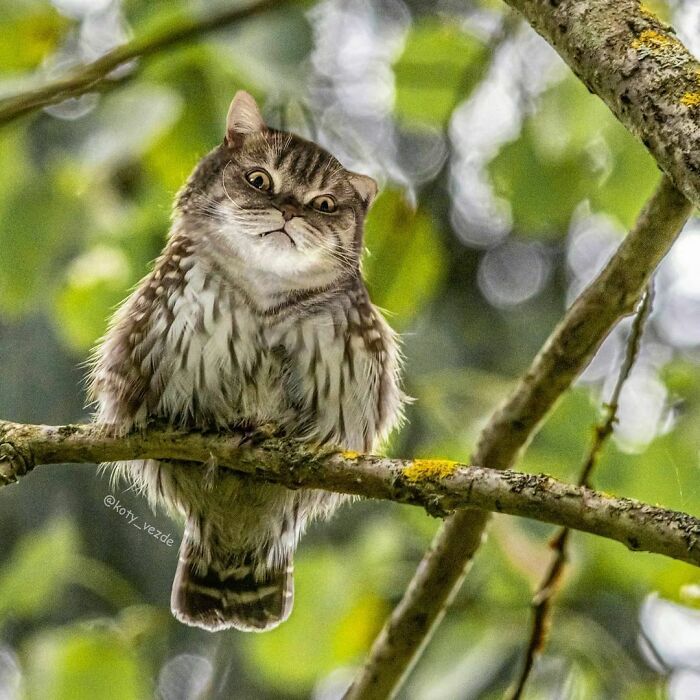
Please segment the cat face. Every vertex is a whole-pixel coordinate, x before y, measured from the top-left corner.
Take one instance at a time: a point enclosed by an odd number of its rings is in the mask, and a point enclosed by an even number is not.
[[[255,101],[248,93],[238,92],[228,113],[226,139],[220,149],[209,156],[215,158],[198,178],[196,170],[189,187],[196,181],[207,183],[198,192],[190,191],[187,204],[216,221],[213,232],[219,243],[241,259],[250,270],[279,277],[293,288],[324,285],[357,271],[362,248],[362,230],[365,214],[376,193],[376,183],[371,178],[348,171],[329,153],[315,144],[294,135],[266,128]]]

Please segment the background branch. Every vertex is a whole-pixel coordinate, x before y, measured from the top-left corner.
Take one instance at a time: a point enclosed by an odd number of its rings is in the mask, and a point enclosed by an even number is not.
[[[322,2],[313,11],[311,27],[298,12],[271,12],[214,36],[237,44],[241,40],[259,68],[250,75],[250,88],[273,96],[287,94],[289,85],[309,86],[319,116],[347,113],[348,129],[333,127],[333,119],[322,120],[338,153],[362,152],[360,140],[372,146],[367,153],[390,183],[367,223],[372,254],[365,271],[378,305],[393,309],[398,330],[425,329],[405,380],[420,400],[403,437],[412,454],[433,454],[430,446],[464,438],[463,426],[470,426],[496,394],[505,398],[516,387],[513,367],[524,369],[572,299],[567,293],[592,277],[599,251],[608,255],[612,219],[628,223],[650,192],[655,169],[646,154],[610,120],[601,120],[600,105],[570,76],[555,84],[548,71],[552,58],[532,32],[516,32],[495,55],[484,42],[485,28],[465,15],[435,16],[417,11],[411,18],[371,3],[351,7]],[[221,109],[221,84],[230,78],[231,56],[226,51],[164,51],[163,58],[130,60],[76,92],[110,90],[155,68],[166,84],[138,85],[88,119],[62,124],[43,117],[30,127],[6,130],[3,255],[5,274],[0,274],[0,306],[9,319],[2,327],[0,382],[7,414],[60,423],[66,416],[81,414],[74,355],[102,333],[105,310],[114,304],[132,273],[144,267],[167,220],[163,197],[179,184],[179,173],[219,138],[214,116]],[[307,693],[318,683],[318,669],[345,666],[355,658],[357,645],[332,645],[332,639],[350,636],[364,646],[388,599],[402,594],[393,564],[404,562],[412,543],[391,536],[391,548],[374,541],[372,522],[361,515],[364,508],[345,514],[355,536],[343,539],[330,557],[311,543],[308,584],[334,602],[322,629],[310,639],[297,615],[285,630],[308,662],[303,674],[296,665],[271,661],[271,654],[256,654],[256,663],[216,658],[220,674],[231,672],[230,695],[248,683],[255,694],[300,678]],[[695,443],[697,374],[688,367],[687,354],[672,351],[698,344],[684,311],[693,312],[691,235],[669,262],[662,284],[668,312],[660,326],[660,347],[643,371],[647,381],[628,388],[641,401],[651,402],[630,428],[640,444],[655,440],[654,447],[634,464],[622,463],[616,484],[635,484],[648,502],[662,502],[700,515],[700,496],[693,489],[693,466],[687,459]],[[613,282],[596,307],[565,327],[574,349],[572,359],[555,347],[535,363],[508,402],[511,410],[493,417],[494,435],[485,434],[478,446],[493,466],[509,466],[579,369],[587,352],[576,333],[592,342],[591,352],[625,305],[617,299]],[[427,639],[472,554],[478,548],[485,517],[480,510],[460,511],[445,529],[405,599],[403,626],[384,648],[389,671],[383,688],[373,680],[369,691],[386,698]],[[605,623],[621,600],[636,604],[640,588],[634,573],[648,558],[628,557],[614,562],[616,551],[584,537],[579,542],[598,557],[610,558],[575,589],[577,608],[587,620],[579,629],[582,650],[622,641],[613,661],[584,671],[609,688],[626,678],[640,678],[637,695],[652,684],[641,657],[627,657],[624,644],[638,621],[627,614],[611,634]],[[652,118],[647,129],[659,132],[665,119],[696,130],[692,117],[700,96],[686,90],[676,103],[672,96],[649,90],[648,66],[663,62],[686,75],[692,64],[671,33],[646,11],[626,3],[643,23],[621,28],[619,44],[593,23],[593,37],[578,37],[581,63],[621,48],[619,59],[631,69],[613,79],[643,78],[639,92],[619,97],[621,111],[627,103],[652,109],[668,96],[668,112],[631,115],[626,123]],[[135,21],[138,37],[155,36],[138,28],[142,7],[130,6],[124,12],[83,16],[77,25],[49,9],[15,13],[10,6],[7,51],[9,81],[59,43],[78,42],[83,51]],[[100,486],[91,469],[48,469],[25,486],[6,493],[1,510],[9,536],[3,572],[19,571],[15,590],[26,590],[36,567],[16,567],[11,551],[45,538],[60,538],[62,525],[32,517],[55,500],[56,488],[75,500]],[[123,571],[123,553],[132,539],[127,528],[114,529],[113,514],[96,507],[72,508],[67,523],[105,563]],[[557,420],[539,439],[537,465],[553,463],[589,432],[585,401],[566,401],[566,425]],[[504,594],[482,615],[446,630],[453,651],[463,656],[464,641],[512,616],[520,594],[512,576],[504,579]],[[553,29],[563,43],[577,28],[585,33],[586,14],[594,4],[603,13],[611,3],[558,1],[527,3],[533,13],[552,13],[560,6],[570,11]],[[129,575],[155,590],[167,586],[167,571],[152,563],[171,554],[165,550],[129,561]],[[366,94],[388,96],[385,77],[394,71],[396,104],[368,118],[345,88],[349,80]],[[367,585],[349,592],[328,584],[329,571],[350,554]],[[669,246],[674,223],[650,226],[639,248],[648,265]],[[690,577],[694,572],[669,560],[644,571],[651,588]],[[500,637],[493,663],[502,667],[484,680],[484,692],[498,692],[515,660]],[[650,429],[664,394],[688,402],[682,417],[668,434],[662,419]],[[173,654],[162,644],[160,654],[132,654],[144,678],[157,677]],[[31,678],[35,626],[20,625],[23,632],[12,645]],[[4,442],[5,469],[19,473],[30,469],[36,456]],[[58,623],[67,629],[86,599],[72,595],[57,619],[41,616],[43,628]],[[399,190],[408,182],[418,188],[423,211],[410,218]],[[426,98],[415,71],[434,65],[445,74]],[[425,688],[444,659],[426,659],[415,686]],[[695,171],[675,144],[658,155]],[[404,467],[417,479],[445,484],[438,474],[426,476],[424,463]],[[659,2],[679,22],[689,21],[682,4]],[[14,619],[17,608],[6,586],[0,611]],[[387,527],[399,528],[405,509],[388,508]],[[445,353],[445,368],[425,374],[434,352]],[[477,187],[492,178],[496,197],[488,204]],[[595,609],[586,606],[598,589],[613,590]],[[448,507],[439,499],[421,503],[436,515]],[[517,546],[510,553],[512,567],[528,566]],[[346,28],[370,38],[357,50]],[[507,235],[510,222],[527,240],[510,240]],[[25,88],[50,80],[39,70]],[[407,156],[397,164],[393,147],[398,142]],[[289,110],[289,125],[302,119],[294,106]],[[548,386],[560,372],[566,387]],[[610,302],[614,313],[595,326]],[[157,22],[168,18],[150,9],[146,14]],[[623,295],[635,288],[637,281],[623,282]],[[512,126],[522,122],[520,136],[513,141]],[[489,126],[485,134],[473,128],[478,122]],[[414,129],[415,119],[431,132]],[[450,463],[429,463],[439,471]],[[78,547],[66,538],[66,552]],[[590,195],[591,208],[578,205]],[[403,470],[395,480],[406,486]]]
[[[653,271],[670,248],[692,210],[692,204],[664,177],[657,190],[643,209],[636,224],[599,276],[577,299],[548,339],[510,396],[481,432],[473,462],[489,469],[504,469],[510,467],[541,421],[588,363],[602,342],[620,318],[631,312]],[[451,598],[456,592],[481,541],[489,516],[485,510],[466,508],[447,519],[419,566],[403,597],[377,637],[366,661],[348,692],[346,698],[388,698],[395,693],[442,618]]]
[[[697,119],[700,108],[700,64],[677,38],[674,31],[647,9],[640,10],[638,0],[621,0],[612,4],[605,0],[561,0],[554,5],[532,0],[504,0],[520,13],[557,51],[589,89],[600,96],[619,120],[645,144],[660,166],[691,201],[700,205],[700,130]],[[115,69],[135,59],[148,57],[195,37],[286,4],[290,0],[264,0],[248,7],[232,9],[200,20],[192,20],[119,46],[98,59],[53,82],[0,101],[0,124],[12,121],[30,112],[101,87]]]
[[[598,94],[627,128],[641,139],[673,181],[665,178],[641,214],[636,226],[594,283],[583,292],[545,344],[503,407],[494,415],[481,434],[473,462],[491,468],[509,468],[549,410],[580,373],[620,317],[630,312],[656,266],[668,251],[693,208],[680,192],[700,204],[700,130],[696,119],[700,99],[700,66],[669,28],[635,0],[610,3],[605,0],[561,0],[556,3],[543,3],[539,0],[506,0],[555,48],[590,90]],[[425,556],[401,600],[379,634],[364,665],[347,693],[347,699],[393,697],[443,615],[450,599],[455,594],[480,543],[489,517],[486,512],[466,508],[447,520]]]
[[[612,497],[586,488],[563,483],[551,477],[468,466],[445,460],[399,460],[317,448],[262,432],[250,436],[179,432],[168,429],[156,429],[124,436],[109,436],[102,427],[91,425],[48,426],[19,424],[0,421],[0,481],[6,484],[16,480],[39,464],[82,463],[146,458],[192,462],[192,467],[213,462],[251,477],[293,488],[315,488],[420,506],[435,515],[444,515],[456,509],[471,506],[562,525],[618,541],[631,549],[657,553],[700,566],[700,520],[689,515],[656,507],[630,499]]]
[[[521,672],[512,691],[507,697],[511,700],[520,699],[530,676],[536,658],[542,651],[547,641],[551,619],[553,600],[560,587],[568,557],[568,546],[571,530],[563,527],[554,537],[551,544],[554,554],[551,562],[533,598],[533,604],[531,631],[525,653]],[[595,429],[593,439],[583,462],[578,479],[578,485],[590,487],[590,480],[605,445],[612,434],[618,418],[619,401],[622,390],[637,359],[646,322],[651,312],[653,301],[653,283],[650,283],[639,305],[627,340],[625,354],[609,402],[604,405],[604,419]]]
[[[237,7],[202,19],[185,21],[175,26],[171,26],[147,37],[137,38],[110,51],[94,61],[76,69],[65,76],[40,87],[0,100],[0,124],[8,123],[24,115],[36,110],[94,90],[100,90],[103,83],[115,69],[133,60],[146,58],[203,34],[216,30],[289,3],[289,0],[263,0],[246,7]]]

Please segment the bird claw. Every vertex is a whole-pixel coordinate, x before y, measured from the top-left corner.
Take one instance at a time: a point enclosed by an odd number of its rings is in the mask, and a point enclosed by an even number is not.
[[[6,443],[0,443],[0,486],[3,486],[18,482],[19,478],[27,474],[33,467],[32,460],[18,450],[11,444]]]
[[[251,446],[255,445],[263,441],[280,435],[280,429],[275,425],[271,423],[261,424],[262,425],[240,424],[235,426],[234,432],[237,448]]]

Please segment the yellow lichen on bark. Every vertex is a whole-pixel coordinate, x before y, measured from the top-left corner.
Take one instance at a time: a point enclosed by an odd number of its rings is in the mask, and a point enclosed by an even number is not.
[[[694,62],[681,42],[670,31],[660,31],[656,29],[645,29],[630,44],[631,48],[635,49],[641,59],[652,57],[667,67],[681,68]]]
[[[428,459],[416,459],[407,467],[403,471],[403,475],[410,481],[415,482],[428,479],[442,479],[452,475],[456,470],[458,463],[450,460]]]
[[[680,44],[678,40],[664,33],[650,29],[646,29],[639,36],[632,41],[632,48],[638,49],[642,48],[657,49],[665,49],[666,47],[673,46]]]
[[[693,107],[700,106],[700,92],[686,92],[681,98],[681,103],[687,106]]]
[[[343,458],[350,460],[354,460],[358,459],[361,455],[360,453],[355,451],[349,450],[345,451],[344,450],[341,454]]]

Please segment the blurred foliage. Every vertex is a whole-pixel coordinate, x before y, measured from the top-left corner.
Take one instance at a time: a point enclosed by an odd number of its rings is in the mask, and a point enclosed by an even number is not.
[[[77,533],[73,524],[68,521],[58,521],[53,523],[50,529],[31,538],[21,541],[14,554],[4,565],[0,575],[0,619],[12,614],[21,617],[36,616],[51,608],[56,592],[65,585],[66,579],[73,567],[71,565],[77,544]],[[27,581],[35,580],[35,584],[27,587]]]
[[[608,212],[617,218],[624,227],[629,228],[658,180],[658,170],[654,160],[642,145],[618,122],[610,117],[607,107],[600,100],[593,100],[585,86],[572,74],[542,95],[536,111],[526,119],[519,137],[503,148],[491,164],[491,172],[497,192],[510,202],[515,223],[520,233],[540,237],[558,237],[567,225],[575,208],[581,201],[588,199],[595,210]]]
[[[388,310],[397,330],[403,330],[416,315],[422,305],[434,296],[444,268],[444,253],[435,227],[426,212],[413,210],[400,193],[392,190],[387,190],[378,197],[371,210],[366,223],[366,244],[371,253],[365,260],[364,271],[373,300],[378,306]],[[407,288],[413,289],[409,296],[404,292]]]
[[[249,662],[267,675],[278,690],[294,690],[302,694],[319,676],[330,672],[339,665],[357,662],[378,631],[377,623],[389,610],[374,588],[375,582],[371,580],[359,581],[349,576],[338,549],[317,548],[312,554],[301,558],[295,572],[298,581],[293,619],[267,635],[256,635],[246,647]],[[358,551],[354,547],[350,553],[357,562]],[[290,661],[281,667],[278,660],[286,657]],[[368,563],[360,559],[359,565],[366,569]]]
[[[651,192],[659,172],[645,150],[572,75],[494,0],[439,4],[411,0],[371,3],[355,0],[282,8],[138,63],[138,73],[109,85],[104,93],[33,115],[0,131],[0,416],[41,423],[84,419],[79,368],[116,306],[162,248],[173,197],[199,158],[220,142],[227,106],[235,88],[249,89],[278,123],[290,103],[309,105],[301,131],[317,130],[323,144],[386,184],[367,219],[364,269],[373,298],[404,337],[406,391],[417,399],[391,449],[395,454],[468,460],[480,427],[512,386],[575,293],[593,276]],[[304,537],[297,559],[295,612],[286,624],[266,635],[209,634],[177,624],[169,615],[167,599],[178,552],[150,539],[102,503],[109,486],[87,469],[51,468],[0,494],[0,696],[10,698],[338,698],[411,576],[439,523],[418,510],[377,503],[357,503]],[[651,592],[690,607],[698,605],[698,570],[660,557],[626,552],[617,544],[576,533],[566,587],[558,607],[550,646],[537,667],[528,697],[657,698],[676,669],[669,661],[665,670],[638,648],[640,606]],[[530,594],[546,565],[551,527],[499,517],[461,592],[400,697],[424,700],[500,697],[517,667],[527,631]],[[691,342],[676,348],[660,327],[671,292],[686,294],[678,333],[700,315],[695,309],[700,293],[671,263],[658,282],[657,310],[646,336],[636,377],[663,394],[655,415],[652,392],[629,395],[619,428],[639,428],[607,449],[594,480],[604,490],[695,513],[700,512],[700,352]],[[108,46],[228,2],[118,0],[0,0],[0,95],[24,89],[63,65],[94,56],[95,42]],[[613,333],[579,387],[565,397],[533,442],[519,467],[574,480],[619,357],[625,329]],[[690,40],[685,3],[656,0],[651,7]],[[155,519],[139,497],[126,491],[118,496],[142,520]],[[160,515],[160,528],[176,533],[176,526]],[[700,235],[696,222],[683,235]],[[543,271],[529,287],[534,266]],[[510,290],[496,300],[493,288]]]
[[[439,125],[447,122],[455,105],[455,96],[468,94],[477,82],[481,68],[488,58],[488,54],[482,42],[460,30],[458,26],[442,23],[432,19],[425,19],[413,25],[407,37],[403,53],[394,66],[396,84],[395,111],[398,118],[409,122],[413,120],[433,125]]]
[[[149,696],[149,686],[135,650],[115,630],[77,626],[42,632],[28,642],[27,655],[28,659],[26,689],[28,697],[39,698],[54,698],[58,700],[74,700],[78,698],[119,698],[125,700],[136,700]]]

